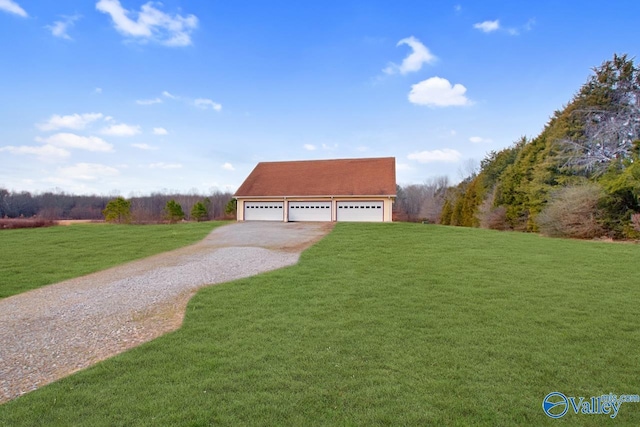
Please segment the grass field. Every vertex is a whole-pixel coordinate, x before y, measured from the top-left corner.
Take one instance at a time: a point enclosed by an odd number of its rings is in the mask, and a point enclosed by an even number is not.
[[[203,289],[190,302],[182,329],[1,406],[0,425],[84,425],[88,426],[145,425],[488,425],[640,425],[640,403],[624,403],[614,421],[606,415],[567,414],[560,420],[549,419],[541,409],[543,397],[554,390],[575,397],[640,393],[640,284],[637,277],[640,246],[542,238],[537,235],[411,224],[338,224],[329,236],[304,253],[298,265],[248,279]]]
[[[215,227],[226,222],[202,222],[167,225],[148,225],[142,226],[102,224],[83,224],[34,229],[4,230],[0,232],[0,299],[62,280],[83,275],[136,259],[181,247],[201,240]]]

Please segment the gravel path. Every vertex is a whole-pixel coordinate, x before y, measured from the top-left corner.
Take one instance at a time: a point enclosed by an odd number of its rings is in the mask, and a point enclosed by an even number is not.
[[[301,251],[323,237],[331,228],[331,224],[311,223],[237,223],[215,229],[207,238],[197,244],[137,261],[0,300],[0,404],[173,330],[181,325],[187,302],[198,289],[204,286],[250,276],[297,263]]]

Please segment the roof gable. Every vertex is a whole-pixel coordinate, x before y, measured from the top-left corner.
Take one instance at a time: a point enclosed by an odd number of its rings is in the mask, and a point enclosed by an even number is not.
[[[370,158],[300,161],[274,162],[262,162],[257,165],[235,193],[235,197],[282,196],[336,196],[355,195],[378,196],[396,196],[395,158],[391,157],[384,158]]]

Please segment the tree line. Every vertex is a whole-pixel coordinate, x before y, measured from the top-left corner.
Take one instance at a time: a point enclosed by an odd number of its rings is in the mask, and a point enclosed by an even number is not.
[[[230,192],[213,192],[207,195],[168,193],[153,193],[147,196],[134,196],[127,199],[120,196],[82,195],[74,195],[59,191],[33,194],[25,191],[15,193],[0,187],[0,218],[36,218],[46,220],[105,220],[105,210],[110,202],[121,199],[126,203],[127,209],[121,202],[116,212],[127,211],[127,218],[122,217],[115,221],[143,223],[167,221],[167,212],[172,211],[179,217],[178,204],[187,220],[231,218],[235,216],[235,200]],[[450,185],[448,177],[442,176],[430,179],[421,184],[397,185],[397,196],[394,206],[394,219],[402,221],[426,221],[438,224],[447,189]],[[173,201],[169,208],[166,206]]]
[[[0,218],[34,218],[49,220],[101,220],[105,218],[104,211],[107,206],[115,197],[96,195],[73,195],[61,191],[40,193],[33,194],[25,191],[15,192],[0,188]],[[232,198],[232,193],[215,191],[208,194],[202,195],[194,193],[190,194],[182,194],[169,192],[155,193],[143,196],[133,196],[125,200],[130,204],[130,221],[137,223],[147,223],[160,222],[166,220],[166,209],[168,202],[172,201],[180,206],[184,213],[184,219],[193,220],[223,219],[229,217],[225,210],[227,205]]]
[[[420,184],[396,185],[396,198],[393,209],[393,220],[415,222],[422,221],[430,223],[439,223],[443,206],[445,202],[445,197],[450,186],[449,178],[446,176],[438,176],[440,177],[431,178]]]
[[[441,224],[509,230],[539,232],[553,236],[583,238],[606,237],[628,239],[640,239],[640,69],[625,55],[615,55],[612,59],[593,69],[593,73],[567,106],[554,113],[540,135],[532,139],[522,138],[503,150],[490,152],[481,163],[480,171],[469,176],[457,185],[446,190],[440,220]]]

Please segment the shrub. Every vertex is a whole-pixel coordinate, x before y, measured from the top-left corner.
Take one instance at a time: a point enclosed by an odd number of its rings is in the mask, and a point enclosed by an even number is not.
[[[640,213],[635,213],[637,214],[633,214],[631,218],[631,223],[634,230],[640,233]]]
[[[480,222],[480,227],[497,230],[508,230],[511,228],[507,220],[506,209],[504,206],[499,206],[494,208],[490,208],[485,211],[481,211],[478,215]]]
[[[11,229],[28,228],[32,228],[47,227],[56,225],[56,222],[46,219],[40,219],[10,218],[0,218],[0,229]]]
[[[624,238],[636,240],[640,239],[640,213],[633,213],[628,224],[624,228]]]
[[[560,237],[581,238],[585,239],[597,237],[604,235],[605,231],[600,222],[601,213],[598,207],[600,202],[604,195],[602,189],[597,184],[585,184],[581,185],[564,187],[552,194],[551,199],[547,205],[537,217],[537,223],[542,233],[549,236]]]
[[[507,210],[505,206],[495,206],[496,196],[496,191],[495,188],[482,203],[478,207],[477,219],[479,223],[480,227],[489,229],[500,230],[509,230],[511,228],[507,220]]]

